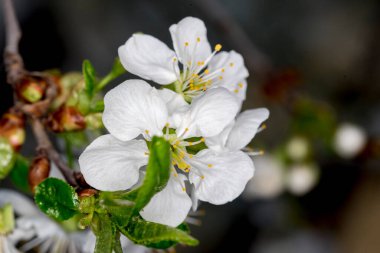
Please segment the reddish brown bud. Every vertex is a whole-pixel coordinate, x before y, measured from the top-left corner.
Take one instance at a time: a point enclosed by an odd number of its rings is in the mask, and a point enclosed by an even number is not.
[[[25,140],[25,132],[24,128],[25,122],[24,117],[22,114],[7,112],[9,113],[4,114],[0,120],[0,136],[6,138],[13,148],[14,150],[18,151],[21,147]]]
[[[50,163],[49,159],[45,156],[39,156],[35,157],[29,169],[29,173],[28,178],[29,184],[32,189],[33,192],[35,190],[33,189],[48,177],[50,173]]]
[[[43,97],[45,93],[45,91],[47,87],[47,83],[42,79],[36,78],[31,78],[29,77],[22,80],[17,87],[17,93],[20,98],[29,103],[34,103],[41,100]]]
[[[48,121],[48,125],[51,130],[55,132],[74,131],[82,130],[86,128],[86,122],[84,117],[75,107],[69,106],[61,106],[57,111],[50,115]]]
[[[97,190],[93,189],[83,189],[85,190],[81,190],[78,194],[80,198],[85,197],[90,197],[96,194],[97,192]]]

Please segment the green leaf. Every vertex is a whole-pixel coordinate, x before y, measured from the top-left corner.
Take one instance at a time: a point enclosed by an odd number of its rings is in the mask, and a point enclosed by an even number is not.
[[[5,178],[11,170],[13,167],[14,162],[15,154],[12,147],[8,141],[7,139],[0,137],[0,180]]]
[[[108,216],[104,214],[100,215],[97,215],[98,219],[96,219],[96,228],[92,228],[96,236],[96,243],[94,253],[111,253],[115,243],[115,237],[117,233],[116,228],[113,224]]]
[[[96,77],[95,70],[93,66],[90,62],[89,60],[84,60],[82,68],[83,75],[85,83],[85,91],[87,95],[90,99],[93,97],[95,89],[95,85]]]
[[[126,226],[128,223],[130,219],[133,212],[133,206],[129,206],[121,205],[119,206],[116,205],[112,206],[107,206],[106,209],[111,216],[111,220],[119,226]]]
[[[21,155],[17,155],[15,161],[15,163],[12,170],[10,174],[10,178],[13,184],[18,188],[23,191],[28,192],[30,191],[28,179],[29,166],[29,162],[26,158]]]
[[[65,220],[70,218],[80,212],[78,211],[79,205],[78,196],[73,188],[65,182],[59,179],[55,178],[48,178],[45,180],[35,188],[35,202],[44,213],[53,218],[59,220]]]
[[[170,173],[170,144],[165,139],[160,137],[154,136],[152,139],[150,151],[149,160],[146,171],[146,174],[142,186],[138,190],[136,195],[134,213],[137,214],[150,200],[155,194],[163,189],[166,185],[169,179]]]
[[[184,231],[179,228],[175,228],[168,226],[156,223],[146,221],[136,215],[132,220],[127,227],[119,227],[119,230],[132,241],[137,244],[144,245],[148,247],[159,248],[167,248],[172,246],[177,243],[180,243],[185,245],[194,246],[198,245],[198,240],[189,235],[186,231]]]
[[[100,91],[101,90],[110,82],[121,75],[125,73],[126,73],[126,71],[122,65],[119,58],[116,58],[112,67],[111,71],[102,79],[100,81],[96,87],[96,91]]]

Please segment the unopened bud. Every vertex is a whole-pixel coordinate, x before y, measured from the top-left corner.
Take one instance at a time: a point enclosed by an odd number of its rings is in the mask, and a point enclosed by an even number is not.
[[[22,80],[17,89],[19,97],[26,101],[30,103],[34,103],[41,100],[44,96],[47,85],[45,81],[41,79],[33,78],[26,78]]]
[[[16,113],[5,113],[0,120],[0,136],[4,137],[10,143],[14,150],[18,151],[21,147],[25,140],[24,119],[25,118],[21,115]]]
[[[50,169],[50,163],[49,159],[45,156],[37,156],[33,161],[29,169],[29,173],[28,178],[29,184],[32,189],[34,192],[34,188],[47,178],[49,177]]]
[[[48,121],[48,125],[52,131],[56,132],[73,131],[77,131],[82,130],[86,128],[86,122],[84,117],[75,107],[69,106],[64,106],[60,108],[49,117]]]

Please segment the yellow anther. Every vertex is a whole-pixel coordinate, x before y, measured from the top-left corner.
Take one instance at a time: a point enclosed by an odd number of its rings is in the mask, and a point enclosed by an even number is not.
[[[219,52],[217,51],[220,51],[222,49],[222,45],[220,44],[215,45],[215,49],[214,47],[215,51]]]
[[[208,164],[208,168],[212,168],[213,166],[213,164]]]
[[[228,65],[231,67],[235,66],[234,65],[234,63],[232,62]]]
[[[144,155],[149,155],[149,153],[148,152],[144,152]]]
[[[197,65],[198,63],[198,66],[202,66],[204,63],[202,61],[198,61]]]
[[[184,43],[186,47],[190,45],[188,44],[190,43],[186,42]]]
[[[223,78],[223,76],[219,76],[219,80],[222,80]]]
[[[206,140],[202,137],[200,141],[203,142]]]
[[[185,132],[188,132],[190,130],[187,128],[185,128]]]
[[[267,127],[267,125],[266,124],[262,124],[260,128],[262,130],[266,129]]]
[[[235,89],[234,92],[237,93],[240,91],[237,89]]]
[[[171,125],[167,122],[165,125],[165,127],[169,127]]]
[[[190,158],[193,158],[193,155],[191,154],[190,153],[188,157]]]
[[[186,189],[185,187],[184,187],[182,187],[182,191],[184,191],[185,193]]]
[[[200,37],[197,37],[197,42],[200,42]]]
[[[243,84],[241,83],[240,83],[237,85],[241,88],[243,88]]]
[[[174,176],[177,177],[178,177],[178,173],[174,173]]]
[[[145,133],[148,134],[149,134],[149,130],[145,130]]]
[[[202,175],[201,178],[202,180],[206,177]]]
[[[265,151],[264,153],[264,150],[260,150],[259,153],[259,155],[264,155]]]
[[[209,69],[205,69],[204,72],[205,74],[209,74]]]
[[[173,58],[173,62],[176,62],[177,60],[177,58]]]
[[[221,72],[225,72],[225,69],[223,68],[222,67]]]

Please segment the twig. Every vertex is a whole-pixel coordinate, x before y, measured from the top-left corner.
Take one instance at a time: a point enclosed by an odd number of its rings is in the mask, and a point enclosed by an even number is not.
[[[50,141],[50,140],[41,121],[37,118],[31,118],[31,126],[38,143],[38,150],[41,151],[45,152],[48,156],[57,166],[69,184],[73,186],[77,186],[77,183],[72,169],[67,166],[61,159],[59,154],[55,149]]]
[[[3,8],[5,20],[6,32],[6,45],[4,54],[4,58],[7,74],[7,82],[12,85],[14,92],[16,91],[18,83],[25,77],[38,77],[44,79],[48,85],[44,100],[33,104],[25,104],[21,101],[15,100],[16,107],[29,116],[32,129],[38,144],[37,150],[41,152],[45,152],[48,156],[57,166],[69,184],[73,186],[78,186],[76,178],[80,178],[80,176],[68,167],[61,159],[59,154],[53,146],[42,123],[40,118],[44,115],[57,93],[55,84],[50,77],[42,73],[34,72],[29,72],[25,70],[22,58],[19,53],[18,49],[19,41],[21,37],[21,32],[19,26],[11,0],[3,0]]]

